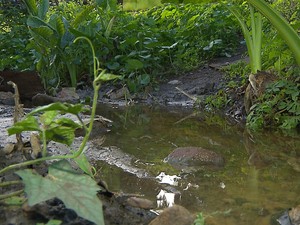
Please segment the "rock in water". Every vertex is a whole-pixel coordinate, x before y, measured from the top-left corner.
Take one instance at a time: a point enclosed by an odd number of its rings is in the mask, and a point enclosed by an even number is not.
[[[157,217],[148,224],[151,225],[189,225],[193,224],[195,218],[193,217],[187,209],[183,207],[178,205],[174,205],[173,207],[167,208]]]
[[[225,162],[223,156],[211,150],[209,150],[199,147],[181,147],[177,148],[167,156],[163,161],[167,162],[176,168],[193,166],[198,166],[209,165],[221,167],[224,166]]]

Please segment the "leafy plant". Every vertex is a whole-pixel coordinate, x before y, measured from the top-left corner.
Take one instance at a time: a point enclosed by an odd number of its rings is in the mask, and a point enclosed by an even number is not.
[[[32,62],[34,57],[26,49],[27,44],[29,43],[29,39],[30,35],[26,27],[26,9],[20,4],[15,4],[10,1],[1,1],[0,16],[0,71],[7,69],[8,70],[15,70],[19,71],[28,70],[33,70],[33,66]]]
[[[270,21],[272,25],[276,28],[280,35],[286,42],[286,43],[293,52],[297,62],[299,66],[300,64],[300,38],[296,31],[294,29],[283,16],[281,16],[279,12],[267,4],[265,1],[261,0],[246,0]]]
[[[46,177],[42,177],[34,171],[29,169],[15,172],[23,179],[28,199],[29,206],[56,197],[62,200],[66,206],[74,210],[79,215],[99,225],[104,224],[101,201],[95,195],[100,189],[93,179],[93,175],[90,164],[84,155],[85,147],[91,133],[96,110],[98,95],[100,87],[102,82],[117,78],[117,76],[107,73],[99,67],[99,62],[95,55],[94,49],[90,40],[85,37],[80,37],[74,40],[85,39],[91,45],[94,65],[94,78],[93,82],[94,94],[89,126],[87,128],[80,118],[79,113],[83,111],[84,107],[80,104],[74,105],[70,104],[56,103],[37,108],[28,114],[23,121],[18,122],[8,129],[9,134],[19,134],[24,131],[38,131],[43,141],[43,150],[42,157],[9,166],[0,170],[0,174],[29,165],[36,164],[43,161],[58,160],[49,167],[49,172]],[[66,155],[47,156],[47,142],[50,140],[70,145],[73,141],[74,137],[73,131],[79,127],[83,127],[86,133],[80,146],[77,151],[71,151]],[[73,159],[83,171],[89,175],[79,174],[72,169],[66,159]],[[76,115],[80,123],[77,123],[70,119],[62,117],[55,119],[58,113],[64,114],[69,113]],[[0,196],[0,199],[22,193],[19,191],[14,193]],[[40,122],[32,115],[40,115]],[[14,184],[16,182],[10,182],[4,185]]]
[[[262,34],[262,17],[260,13],[255,12],[253,7],[250,4],[249,8],[251,21],[250,26],[250,27],[247,26],[247,22],[248,18],[244,15],[244,13],[240,11],[237,7],[233,6],[229,6],[228,8],[235,16],[239,22],[241,26],[244,35],[250,60],[251,70],[252,74],[254,74],[261,70],[261,56]]]
[[[255,129],[267,128],[274,127],[278,127],[284,129],[294,129],[298,127],[300,123],[300,89],[299,78],[295,78],[296,82],[289,80],[281,80],[275,83],[268,87],[265,94],[262,98],[262,102],[253,106],[251,111],[247,118],[247,124],[250,128]]]
[[[198,213],[193,225],[205,225],[205,219],[202,213]]]

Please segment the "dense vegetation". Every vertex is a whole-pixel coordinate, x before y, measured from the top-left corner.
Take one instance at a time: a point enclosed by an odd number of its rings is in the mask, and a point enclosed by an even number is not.
[[[128,12],[117,6],[85,4],[70,1],[48,7],[40,5],[42,13],[29,17],[24,5],[20,4],[8,7],[1,11],[0,69],[26,70],[34,69],[38,70],[46,88],[68,85],[76,86],[80,81],[89,82],[92,71],[92,60],[89,49],[84,42],[73,44],[74,39],[79,36],[89,37],[93,44],[102,69],[106,69],[110,72],[121,76],[121,84],[126,85],[133,92],[142,91],[144,87],[154,84],[170,75],[181,74],[199,67],[207,60],[217,56],[229,56],[235,52],[243,38],[242,32],[236,19],[222,3],[196,3],[178,4],[168,3],[148,9]],[[276,74],[280,78],[279,83],[274,85],[288,91],[283,92],[273,87],[262,99],[264,104],[256,104],[247,120],[249,127],[267,127],[276,125],[286,128],[296,128],[300,121],[299,90],[298,73],[299,69],[291,52],[284,41],[278,36],[276,31],[267,21],[263,19],[262,69]],[[296,30],[299,30],[300,5],[298,1],[272,1],[272,6],[279,10]],[[246,85],[249,67],[236,65],[226,69],[229,79],[228,88],[235,88]],[[221,90],[218,94],[207,99],[207,105],[222,108],[233,104],[228,93]],[[239,6],[246,14],[248,6],[244,4]],[[274,95],[285,96],[275,98]]]

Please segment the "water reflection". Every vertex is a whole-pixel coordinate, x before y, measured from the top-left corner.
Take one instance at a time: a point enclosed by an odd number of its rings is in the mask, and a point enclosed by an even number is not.
[[[165,205],[172,204],[173,195],[175,204],[179,204],[184,206],[194,213],[202,212],[206,215],[210,215],[216,224],[243,224],[247,225],[258,224],[265,225],[274,220],[274,216],[288,208],[296,206],[300,203],[300,172],[296,169],[300,167],[300,136],[289,137],[281,134],[269,132],[259,133],[250,133],[237,124],[231,124],[218,117],[181,110],[175,108],[166,110],[162,108],[137,106],[122,109],[116,108],[99,107],[100,114],[114,121],[111,131],[106,137],[105,146],[116,146],[128,154],[138,158],[133,165],[148,171],[152,179],[139,179],[125,173],[105,172],[105,164],[101,162],[104,180],[106,176],[111,182],[107,182],[111,189],[129,192],[139,192],[154,201],[159,197],[168,201]],[[177,147],[184,147],[187,146],[197,146],[215,151],[223,155],[227,162],[224,168],[220,170],[214,170],[204,167],[200,170],[190,172],[178,170],[163,162],[164,158]],[[162,171],[171,176],[175,175],[181,178],[177,180],[178,186],[172,186],[168,184],[161,184],[155,179]],[[163,198],[161,190],[173,194]],[[118,184],[115,188],[114,183]]]

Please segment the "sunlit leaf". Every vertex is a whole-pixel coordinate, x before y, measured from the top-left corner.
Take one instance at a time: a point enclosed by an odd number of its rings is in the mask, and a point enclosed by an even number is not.
[[[43,19],[44,20],[48,11],[49,7],[49,0],[44,0],[40,1],[40,3],[38,9],[38,14],[39,18]]]
[[[87,175],[76,173],[72,168],[68,161],[62,160],[52,164],[49,168],[49,174],[45,177],[38,174],[33,170],[27,169],[15,172],[22,178],[25,185],[25,191],[28,197],[28,204],[31,206],[44,201],[54,198],[58,198],[63,201],[66,207],[72,209],[80,216],[99,225],[104,225],[102,206],[101,202],[96,195],[100,188],[94,180]]]
[[[49,125],[53,122],[54,118],[58,115],[58,112],[56,111],[46,111],[40,118],[42,123],[47,126],[48,125]]]
[[[96,79],[96,81],[107,81],[116,79],[120,78],[120,76],[108,73],[101,73]]]
[[[25,197],[15,196],[8,198],[3,200],[4,204],[9,205],[20,205],[20,206],[24,204],[26,200]]]
[[[58,225],[62,224],[62,221],[58,220],[49,220],[46,224],[42,223],[38,223],[35,225]]]
[[[62,17],[60,16],[56,18],[56,29],[58,33],[61,37],[64,35],[66,30],[65,29],[65,28]]]
[[[72,104],[57,102],[44,106],[38,107],[29,113],[28,115],[32,115],[41,112],[57,110],[61,112],[62,113],[68,113],[75,114],[75,115],[81,112],[85,111],[84,106],[81,104]]]
[[[36,118],[32,116],[28,116],[23,120],[16,123],[11,127],[7,129],[9,135],[18,134],[24,131],[40,131],[39,123],[38,122]]]
[[[27,20],[27,24],[29,27],[36,28],[43,27],[47,27],[54,31],[55,29],[47,23],[40,18],[36,16],[29,16]]]
[[[56,125],[49,128],[45,131],[47,141],[48,140],[53,140],[53,141],[65,144],[69,146],[72,144],[75,137],[74,130],[72,127],[68,127]]]
[[[37,16],[38,12],[37,4],[36,0],[26,0],[24,1],[28,10],[30,14],[35,16],[36,14]]]

